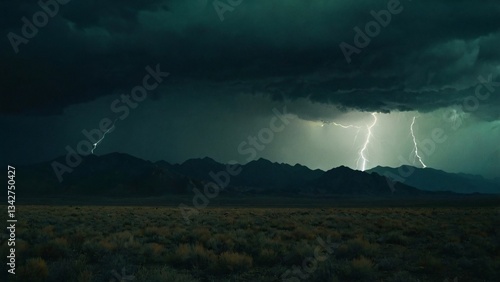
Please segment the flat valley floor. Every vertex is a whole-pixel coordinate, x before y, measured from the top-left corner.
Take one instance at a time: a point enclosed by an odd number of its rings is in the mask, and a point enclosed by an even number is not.
[[[178,207],[119,206],[67,206],[19,205],[16,211],[16,274],[8,276],[8,281],[247,281],[421,281],[500,281],[500,208],[496,206],[474,207],[370,207],[312,208],[257,207],[253,208],[207,207],[190,214],[188,222]],[[1,234],[1,256],[5,259],[9,252],[8,233]]]

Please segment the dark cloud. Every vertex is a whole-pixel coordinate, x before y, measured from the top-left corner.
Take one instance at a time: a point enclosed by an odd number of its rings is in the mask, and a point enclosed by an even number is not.
[[[467,96],[473,95],[478,75],[492,75],[494,81],[500,81],[500,54],[498,48],[500,41],[500,2],[494,0],[480,1],[401,1],[403,12],[392,16],[391,22],[358,54],[353,55],[351,64],[347,63],[339,47],[340,42],[353,43],[355,25],[362,28],[373,19],[369,11],[385,9],[388,1],[245,1],[232,12],[226,12],[224,22],[220,21],[210,1],[153,0],[149,1],[72,1],[60,8],[60,12],[27,43],[19,46],[19,53],[15,55],[6,35],[0,47],[1,114],[57,114],[68,106],[129,89],[142,79],[145,66],[160,63],[163,69],[173,74],[167,83],[183,88],[195,83],[203,86],[197,91],[210,93],[216,90],[227,95],[244,92],[268,95],[276,100],[307,98],[314,102],[336,104],[341,109],[355,109],[366,111],[417,110],[424,112],[451,105],[461,104]],[[3,35],[13,31],[21,36],[22,16],[29,18],[40,9],[35,1],[1,1],[0,8],[9,12],[0,22]],[[498,118],[500,99],[496,91],[475,114],[490,119]],[[318,114],[301,112],[304,117],[315,118]]]

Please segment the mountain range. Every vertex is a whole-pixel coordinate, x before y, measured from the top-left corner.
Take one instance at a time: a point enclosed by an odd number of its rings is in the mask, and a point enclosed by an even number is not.
[[[500,194],[500,183],[499,179],[486,179],[480,176],[461,173],[458,174],[445,172],[444,171],[430,168],[419,168],[405,165],[397,168],[385,167],[379,166],[366,171],[368,172],[392,178],[393,180],[401,182],[424,191],[448,191],[465,194],[477,193],[494,194]]]
[[[313,170],[299,164],[293,165],[272,162],[264,159],[255,160],[243,165],[231,166],[219,163],[209,158],[190,159],[180,164],[171,164],[165,161],[152,162],[121,153],[113,153],[101,156],[91,155],[84,158],[82,163],[63,175],[63,181],[59,182],[51,164],[56,161],[64,164],[64,156],[51,161],[34,165],[18,166],[17,184],[18,194],[31,196],[70,195],[136,197],[147,197],[174,194],[192,194],[195,188],[202,190],[208,183],[213,182],[222,187],[221,192],[230,195],[262,194],[269,195],[298,195],[318,197],[338,195],[389,196],[406,196],[454,193],[500,193],[500,184],[477,176],[448,173],[428,168],[422,169],[405,166],[398,168],[377,167],[366,172],[357,171],[343,166],[324,171],[318,169]]]

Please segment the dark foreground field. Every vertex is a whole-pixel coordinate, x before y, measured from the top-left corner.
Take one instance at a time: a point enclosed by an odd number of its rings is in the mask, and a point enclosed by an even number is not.
[[[467,207],[343,208],[204,208],[187,223],[179,208],[167,207],[39,206],[21,205],[17,207],[16,276],[10,275],[8,281],[271,281],[500,281],[500,214],[498,207]],[[7,257],[7,236],[5,232],[1,236],[1,257]]]

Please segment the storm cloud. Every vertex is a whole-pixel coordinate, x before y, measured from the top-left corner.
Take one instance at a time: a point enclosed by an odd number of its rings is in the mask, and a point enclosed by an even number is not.
[[[141,78],[146,64],[160,64],[172,74],[168,83],[178,88],[193,84],[202,85],[197,91],[208,93],[216,91],[232,95],[236,93],[263,94],[277,100],[293,100],[304,98],[314,102],[333,104],[342,109],[388,112],[394,110],[427,112],[443,107],[460,104],[475,91],[479,75],[499,82],[500,5],[498,1],[400,1],[401,13],[392,16],[390,23],[358,54],[353,54],[351,64],[347,62],[338,44],[345,42],[354,46],[355,26],[363,30],[366,24],[375,19],[371,13],[387,9],[388,1],[244,1],[233,10],[224,12],[224,21],[220,20],[211,1],[189,1],[158,0],[154,1],[71,1],[59,7],[59,11],[28,43],[18,45],[19,51],[16,55],[7,35],[0,48],[2,62],[0,69],[2,88],[0,111],[5,114],[59,114],[69,105],[91,101],[99,97],[125,91]],[[1,32],[6,35],[12,32],[22,37],[23,16],[32,21],[33,14],[41,9],[36,1],[1,1],[1,9],[9,12],[1,21]],[[500,101],[497,93],[488,98],[487,105],[475,113],[489,119],[498,118]],[[159,91],[158,95],[166,95],[168,91]]]
[[[116,121],[119,117],[111,105],[142,82],[149,66],[170,74],[135,108],[130,107],[130,118],[118,120],[114,129],[95,150],[96,154],[123,152],[146,159],[180,162],[190,158],[209,156],[221,162],[236,160],[242,164],[249,160],[237,149],[269,124],[275,108],[289,113],[296,118],[255,156],[292,164],[298,163],[326,170],[343,164],[358,170],[360,149],[366,147],[367,167],[379,165],[394,166],[405,164],[418,165],[414,160],[414,140],[420,145],[427,166],[454,172],[476,173],[489,177],[498,177],[500,125],[500,20],[500,2],[496,0],[473,1],[431,0],[328,1],[282,0],[278,1],[250,0],[152,0],[144,1],[20,0],[16,1],[0,1],[0,9],[7,12],[0,20],[0,32],[4,37],[0,44],[0,127],[10,136],[0,141],[1,162],[31,163],[46,161],[65,154],[67,146],[74,147],[86,138],[81,131],[98,128],[102,118]],[[446,142],[426,150],[423,146],[437,128],[446,134]],[[379,112],[372,138],[366,146],[367,125],[373,122],[372,112]],[[334,126],[333,122],[354,125],[348,129]],[[416,140],[412,139],[409,130],[413,120]]]

